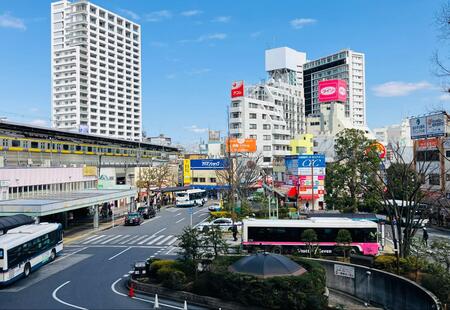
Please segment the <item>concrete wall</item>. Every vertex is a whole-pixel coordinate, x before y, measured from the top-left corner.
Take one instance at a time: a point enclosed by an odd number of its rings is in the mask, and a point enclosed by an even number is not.
[[[412,281],[396,275],[375,269],[362,266],[332,261],[317,259],[316,261],[322,264],[326,271],[327,287],[352,295],[362,300],[368,301],[371,305],[381,306],[385,309],[406,310],[422,310],[441,309],[438,300],[434,295]]]

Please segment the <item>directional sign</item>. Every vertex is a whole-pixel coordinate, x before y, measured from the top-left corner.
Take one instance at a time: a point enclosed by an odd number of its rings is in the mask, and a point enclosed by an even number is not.
[[[193,214],[193,207],[190,207],[189,210],[189,214]]]

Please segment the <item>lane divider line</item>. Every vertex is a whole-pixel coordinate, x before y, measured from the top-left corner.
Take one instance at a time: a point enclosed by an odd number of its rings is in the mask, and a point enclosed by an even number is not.
[[[180,223],[182,221],[186,219],[184,218],[181,219],[177,221],[176,222],[176,223]]]
[[[52,295],[53,299],[60,303],[65,305],[71,307],[82,310],[89,310],[86,308],[82,307],[68,303],[62,300],[56,296],[57,291],[72,281],[66,281],[66,282],[62,284],[53,291]]]
[[[133,247],[129,247],[124,250],[109,258],[108,260],[111,260],[127,251],[131,249]]]

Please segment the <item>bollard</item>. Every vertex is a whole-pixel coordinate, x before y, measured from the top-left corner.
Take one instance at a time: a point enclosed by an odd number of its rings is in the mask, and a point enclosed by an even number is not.
[[[152,308],[157,309],[161,308],[159,306],[158,296],[159,295],[155,294],[154,305],[155,306]]]
[[[131,283],[128,294],[129,297],[132,298],[135,296],[133,283]]]
[[[185,299],[184,304],[183,310],[188,310],[187,303],[187,302]]]

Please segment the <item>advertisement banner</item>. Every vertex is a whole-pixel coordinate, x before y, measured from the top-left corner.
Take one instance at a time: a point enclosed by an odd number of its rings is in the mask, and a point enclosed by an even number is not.
[[[418,139],[422,138],[431,137],[445,136],[446,132],[447,120],[447,115],[444,113],[436,114],[414,118],[410,118],[410,129],[411,139]]]
[[[191,169],[190,164],[191,160],[189,159],[184,159],[183,164],[184,162],[183,169],[183,183],[185,186],[191,184]]]
[[[318,90],[318,99],[320,103],[335,101],[346,102],[347,98],[347,84],[345,80],[340,80],[334,79],[336,80],[331,80],[319,81]]]
[[[325,159],[325,155],[317,154],[313,155],[298,155],[298,167],[299,169],[307,167],[321,168],[325,168],[326,166]]]
[[[226,162],[228,162],[224,159],[198,159],[194,160],[190,160],[190,169],[193,170],[223,170],[227,167]]]
[[[446,124],[447,118],[446,114],[442,113],[440,114],[436,114],[427,116],[426,124],[426,128],[427,136],[430,137],[440,136],[444,136],[446,132]]]
[[[93,166],[87,166],[83,167],[83,176],[97,176],[97,167]]]
[[[208,141],[211,142],[220,142],[220,131],[216,130],[209,130],[209,137]]]
[[[232,83],[231,96],[231,98],[241,97],[244,96],[244,81],[236,81]]]
[[[229,138],[227,139],[226,140],[226,152],[237,153],[249,153],[256,152],[256,139],[243,139],[233,138]]]
[[[418,150],[420,150],[435,149],[439,147],[439,138],[430,138],[426,139],[418,140],[417,145]]]

